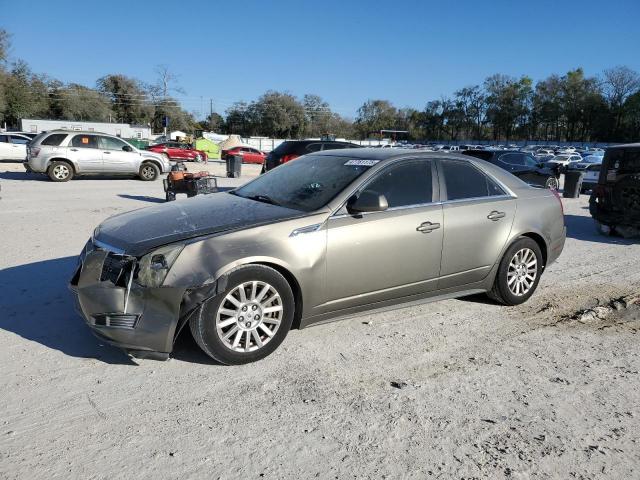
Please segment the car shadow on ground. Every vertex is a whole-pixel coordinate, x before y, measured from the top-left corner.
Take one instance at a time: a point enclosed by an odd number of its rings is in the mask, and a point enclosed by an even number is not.
[[[136,365],[123,351],[103,343],[92,335],[75,309],[72,295],[67,286],[76,265],[77,257],[65,257],[6,268],[0,271],[0,313],[0,328],[28,340],[77,358],[93,358],[109,364]]]
[[[0,172],[0,179],[11,180],[26,180],[45,181],[49,181],[48,177],[44,175],[37,175],[26,172],[20,172],[6,171],[4,172]]]
[[[626,239],[622,237],[614,235],[604,235],[597,231],[595,222],[592,217],[577,215],[565,214],[565,222],[567,229],[567,237],[579,240],[602,243],[625,245],[631,245],[637,243],[638,239]]]
[[[166,200],[164,198],[139,195],[118,194],[118,197],[146,202],[155,203],[166,203]]]

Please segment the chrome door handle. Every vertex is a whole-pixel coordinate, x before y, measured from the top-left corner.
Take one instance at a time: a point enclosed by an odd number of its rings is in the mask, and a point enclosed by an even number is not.
[[[497,221],[500,219],[505,217],[505,212],[501,212],[493,210],[487,217],[487,218],[493,221]]]
[[[76,148],[71,148],[70,151],[74,151],[75,152],[79,150]]]
[[[111,152],[109,151],[105,151],[102,153],[107,154],[111,154]]]
[[[430,232],[439,228],[440,228],[440,223],[424,222],[415,229],[419,232],[426,233],[430,233]]]

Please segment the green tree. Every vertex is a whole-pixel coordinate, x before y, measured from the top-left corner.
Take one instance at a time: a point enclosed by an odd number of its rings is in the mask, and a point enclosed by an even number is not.
[[[109,100],[106,96],[97,91],[78,84],[71,84],[67,86],[60,85],[58,81],[50,86],[50,93],[51,103],[49,113],[51,118],[70,120],[99,121],[104,122],[109,121],[113,114]]]
[[[359,108],[355,122],[355,128],[361,138],[363,139],[382,130],[396,129],[398,117],[398,111],[388,100],[368,100]]]
[[[251,131],[256,134],[278,138],[296,138],[303,134],[305,125],[305,111],[303,105],[291,94],[274,91],[268,91],[256,101],[249,105],[247,111],[252,127]]]
[[[104,94],[110,99],[115,121],[126,123],[139,124],[148,124],[154,117],[154,105],[150,100],[149,95],[140,81],[120,74],[111,74],[98,79],[97,84],[98,91]]]

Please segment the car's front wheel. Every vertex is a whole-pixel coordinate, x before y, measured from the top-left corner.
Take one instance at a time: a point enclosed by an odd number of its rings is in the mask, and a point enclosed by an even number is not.
[[[290,329],[294,316],[295,302],[292,290],[286,279],[277,271],[269,267],[261,265],[250,265],[240,267],[229,274],[226,290],[205,303],[190,321],[190,328],[194,338],[203,351],[218,362],[229,365],[243,364],[259,360],[271,354],[282,342]]]
[[[495,300],[506,305],[517,305],[523,303],[531,297],[536,289],[539,282],[543,266],[543,259],[540,247],[533,239],[526,237],[521,237],[510,246],[502,258],[494,283],[493,289],[489,292],[489,296]]]
[[[154,181],[159,177],[160,173],[159,168],[155,164],[151,163],[143,163],[140,168],[139,172],[139,176],[141,180],[146,181]]]

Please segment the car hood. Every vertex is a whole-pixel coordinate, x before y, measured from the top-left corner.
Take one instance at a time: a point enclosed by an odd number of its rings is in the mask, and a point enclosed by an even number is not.
[[[176,201],[112,216],[98,226],[94,234],[94,240],[127,254],[135,256],[141,256],[160,246],[201,236],[234,230],[244,229],[294,218],[304,217],[308,213],[247,199],[226,192],[199,196],[189,199]]]

